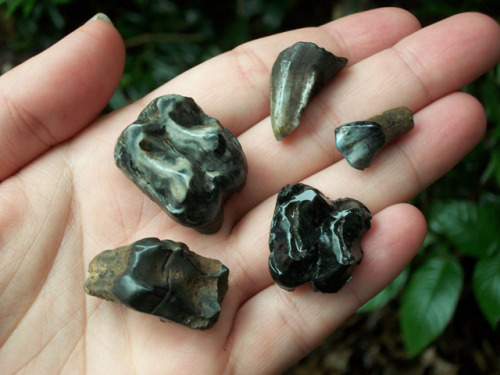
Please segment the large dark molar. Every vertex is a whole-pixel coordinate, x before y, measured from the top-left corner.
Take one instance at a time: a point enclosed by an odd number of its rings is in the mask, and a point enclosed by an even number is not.
[[[193,99],[177,95],[166,95],[154,99],[141,113],[136,122],[127,127],[119,137],[114,152],[115,162],[122,172],[175,220],[183,225],[194,228],[203,233],[214,233],[220,228],[223,218],[223,205],[232,193],[241,189],[245,183],[247,172],[247,162],[240,144],[236,138],[215,119],[208,116],[197,106]]]
[[[307,42],[298,42],[280,53],[272,68],[271,79],[271,107],[270,112],[273,131],[277,140],[281,140],[288,136],[299,125],[302,114],[310,99],[315,95],[341,70],[346,66],[348,60],[342,57],[338,57],[313,43]]]
[[[345,124],[335,129],[336,146],[352,167],[362,170],[370,165],[378,152],[383,146],[410,131],[414,127],[413,114],[407,107],[399,107],[386,111],[365,121],[357,121]]]
[[[214,325],[218,319],[222,301],[228,288],[228,270],[220,261],[200,256],[189,250],[185,244],[168,240],[161,241],[156,238],[146,238],[127,246],[105,251],[95,257],[89,265],[89,276],[84,285],[84,289],[87,294],[111,301],[121,303],[133,309],[150,314],[197,329],[207,329]]]
[[[361,202],[349,198],[332,201],[316,189],[304,184],[285,185],[278,195],[271,227],[269,243],[270,251],[269,265],[271,274],[275,282],[284,289],[293,290],[306,282],[310,281],[314,290],[329,293],[336,292],[351,279],[353,268],[361,261],[363,254],[360,243],[362,237],[370,227],[371,213]]]

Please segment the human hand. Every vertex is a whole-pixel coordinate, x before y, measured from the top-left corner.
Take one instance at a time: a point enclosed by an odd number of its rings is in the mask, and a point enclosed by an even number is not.
[[[474,147],[485,132],[485,112],[475,98],[457,90],[493,66],[500,59],[500,28],[492,19],[480,14],[461,14],[421,30],[413,15],[398,9],[379,9],[343,18],[320,27],[297,30],[248,43],[186,72],[136,103],[94,121],[116,88],[124,65],[124,48],[116,29],[101,20],[88,23],[51,48],[0,78],[0,373],[25,373],[154,374],[175,373],[254,374],[279,373],[313,349],[351,314],[395,278],[416,253],[426,234],[425,220],[417,209],[405,203],[450,169]],[[119,134],[153,98],[170,92],[193,97],[203,110],[237,135],[250,163],[246,186],[226,203],[224,225],[216,235],[203,235],[175,223],[113,165],[113,147]],[[151,236],[183,242],[200,255],[221,260],[230,270],[229,286],[218,323],[207,331],[192,330],[85,295],[82,289],[88,263],[99,252]],[[352,197],[365,203],[374,215],[371,229],[361,241],[365,254],[351,281],[336,294],[313,293],[308,285],[289,293],[275,286],[268,271],[268,235],[276,194],[283,185],[301,181],[313,186],[331,198]],[[310,103],[297,130],[283,142],[275,141],[269,121],[269,79],[271,67],[279,51],[300,40],[314,42],[337,55],[349,57],[349,65]],[[403,104],[415,111],[415,130],[384,148],[366,171],[352,169],[335,149],[334,128],[346,122],[362,119]]]

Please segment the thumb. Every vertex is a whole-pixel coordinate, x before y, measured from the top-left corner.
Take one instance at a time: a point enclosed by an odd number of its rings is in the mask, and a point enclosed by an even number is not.
[[[102,17],[94,18],[45,51],[27,61],[0,77],[0,182],[11,175],[51,147],[69,138],[83,129],[101,112],[117,87],[123,71],[125,56],[124,44],[117,30],[108,22],[103,21]]]

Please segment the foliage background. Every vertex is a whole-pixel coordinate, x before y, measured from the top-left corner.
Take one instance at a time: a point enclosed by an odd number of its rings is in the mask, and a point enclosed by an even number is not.
[[[117,109],[140,97],[191,67],[249,40],[290,29],[321,24],[342,16],[380,6],[400,6],[412,12],[426,25],[462,11],[480,11],[500,20],[499,0],[350,0],[338,1],[316,0],[244,0],[209,2],[201,0],[172,1],[156,0],[101,1],[49,0],[0,0],[0,68],[2,73],[49,46],[99,12],[108,14],[126,42],[127,52],[126,68],[119,87],[106,110]],[[485,107],[489,121],[486,137],[460,164],[412,201],[425,213],[429,223],[429,234],[423,248],[412,263],[391,286],[360,310],[366,312],[375,311],[388,303],[399,312],[402,339],[409,357],[416,356],[446,329],[456,314],[456,307],[464,308],[460,301],[471,301],[479,307],[481,319],[489,325],[492,333],[497,335],[500,316],[500,239],[497,234],[500,224],[500,63],[495,68],[463,89],[477,97]]]

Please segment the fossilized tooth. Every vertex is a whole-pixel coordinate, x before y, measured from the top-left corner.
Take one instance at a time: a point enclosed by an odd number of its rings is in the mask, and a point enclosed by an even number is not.
[[[410,131],[414,126],[413,113],[406,107],[399,107],[386,111],[365,121],[357,121],[345,124],[335,129],[336,146],[352,167],[362,170],[370,165],[378,152],[383,146]]]
[[[341,70],[346,66],[348,60],[343,57],[338,57],[313,43],[307,42],[298,42],[280,53],[272,68],[271,79],[271,99],[270,110],[271,122],[274,134],[277,140],[282,140],[290,134],[298,127],[303,112],[311,98],[315,95]]]
[[[208,116],[198,107],[192,98],[175,95],[166,95],[154,99],[141,113],[137,121],[126,128],[118,138],[114,154],[116,164],[123,173],[175,220],[181,224],[195,229],[203,233],[213,233],[219,229],[223,220],[223,205],[232,193],[241,189],[245,183],[247,172],[247,162],[240,144],[236,138],[215,119]]]
[[[228,288],[228,278],[229,270],[218,260],[202,257],[189,250],[184,243],[154,238],[145,238],[130,245],[111,250],[106,250],[95,257],[89,265],[89,275],[83,287],[86,293],[106,300],[123,304],[127,307],[196,329],[208,329],[217,322],[221,308],[221,303]]]
[[[269,243],[270,251],[269,266],[272,277],[279,286],[287,290],[293,290],[297,287],[307,282],[311,282],[313,290],[328,293],[335,293],[350,280],[355,265],[360,263],[363,253],[360,243],[363,236],[370,228],[371,212],[360,202],[350,198],[340,199],[332,201],[316,189],[304,184],[287,185],[279,192],[272,221]]]

